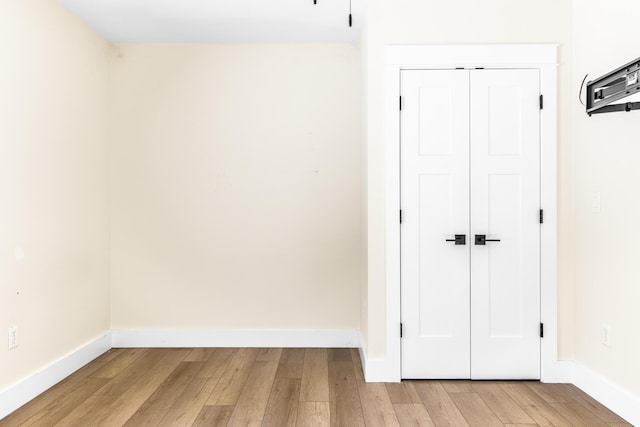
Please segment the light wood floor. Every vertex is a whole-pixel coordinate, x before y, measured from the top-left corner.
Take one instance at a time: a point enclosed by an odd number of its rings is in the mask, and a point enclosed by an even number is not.
[[[398,384],[364,383],[357,350],[347,349],[113,349],[1,421],[0,426],[266,426],[452,426],[456,427],[529,426],[630,426],[619,417],[572,385],[527,382],[409,381]]]

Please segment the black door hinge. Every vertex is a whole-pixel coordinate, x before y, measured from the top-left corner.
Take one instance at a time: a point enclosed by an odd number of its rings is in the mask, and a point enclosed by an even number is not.
[[[400,96],[399,99],[399,110],[402,111],[402,96]]]
[[[403,335],[403,325],[401,322],[400,327],[400,336],[402,339]]]
[[[539,223],[543,225],[544,217],[543,209],[540,209],[539,214]]]
[[[399,219],[401,225],[402,223],[403,218],[402,211],[403,210],[400,210],[399,213]]]
[[[540,96],[540,109],[541,111],[544,107],[544,102],[543,98],[544,100],[542,93]]]
[[[544,324],[542,323],[540,323],[540,338],[543,338],[544,336]]]

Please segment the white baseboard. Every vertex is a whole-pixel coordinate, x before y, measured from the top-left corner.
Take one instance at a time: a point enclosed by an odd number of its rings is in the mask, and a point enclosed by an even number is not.
[[[80,347],[35,373],[13,385],[6,388],[0,391],[0,420],[6,416],[59,382],[83,366],[95,359],[102,354],[111,349],[111,334],[108,332],[102,336]]]
[[[556,361],[546,366],[543,366],[541,382],[548,383],[572,383],[574,376],[573,372],[574,365],[574,361]]]
[[[633,394],[627,390],[611,382],[599,374],[580,364],[574,362],[574,373],[573,384],[585,392],[623,418],[628,422],[636,426],[640,426],[640,397]]]
[[[388,382],[392,383],[399,382],[400,378],[396,371],[389,366],[389,361],[385,358],[369,358],[366,351],[366,347],[364,337],[359,333],[359,338],[360,342],[359,347],[359,352],[364,375],[366,382]]]
[[[359,336],[357,330],[289,329],[129,329],[113,329],[112,334],[112,344],[114,348],[159,347],[189,348],[194,347],[287,347],[291,348],[312,347],[341,348],[355,348],[359,346]]]
[[[385,359],[372,359],[368,358],[364,347],[360,345],[359,350],[365,381],[368,382],[397,382],[397,380],[389,377],[389,370]]]

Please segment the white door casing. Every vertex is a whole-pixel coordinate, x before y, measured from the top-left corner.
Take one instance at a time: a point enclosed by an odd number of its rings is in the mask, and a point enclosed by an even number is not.
[[[374,262],[384,262],[384,282],[382,290],[377,278],[369,278],[369,298],[384,302],[383,306],[369,304],[369,316],[385,316],[385,329],[370,329],[362,338],[361,354],[366,381],[398,382],[401,378],[401,343],[400,324],[401,320],[400,281],[400,227],[398,215],[400,207],[400,113],[398,105],[401,71],[413,69],[452,69],[457,67],[495,69],[511,68],[520,69],[526,68],[540,70],[540,90],[544,97],[544,109],[540,112],[541,192],[541,206],[544,211],[544,223],[541,230],[541,321],[544,325],[544,337],[541,341],[541,381],[546,382],[571,382],[571,365],[558,359],[557,250],[557,135],[558,44],[480,45],[390,45],[385,47],[384,155],[385,209],[384,214],[378,213],[379,205],[369,203],[369,215],[373,215],[377,221],[384,221],[384,229],[369,243],[375,246],[381,243],[385,245],[384,261],[376,256]],[[368,354],[371,350],[367,343],[383,339],[384,353]]]
[[[402,275],[402,378],[540,379],[540,231],[538,219],[540,196],[539,70],[406,70],[401,72],[401,89],[403,109],[401,124],[401,205],[403,210],[401,271]],[[465,236],[465,246],[452,242],[455,235]],[[475,244],[474,235],[486,236],[486,244]]]

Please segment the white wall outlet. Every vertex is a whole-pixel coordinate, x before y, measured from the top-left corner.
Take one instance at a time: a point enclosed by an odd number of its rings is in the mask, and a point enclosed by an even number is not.
[[[14,327],[10,327],[8,330],[8,348],[9,350],[18,346],[18,328],[19,327],[15,326]]]
[[[591,202],[591,209],[592,213],[600,213],[601,211],[601,196],[600,192],[594,192],[592,193]]]
[[[602,327],[602,344],[608,347],[612,347],[612,333],[611,328],[608,324],[603,324]]]
[[[25,257],[25,253],[23,249],[20,247],[16,247],[14,250],[14,254],[16,261],[21,262],[19,261],[23,261]]]

